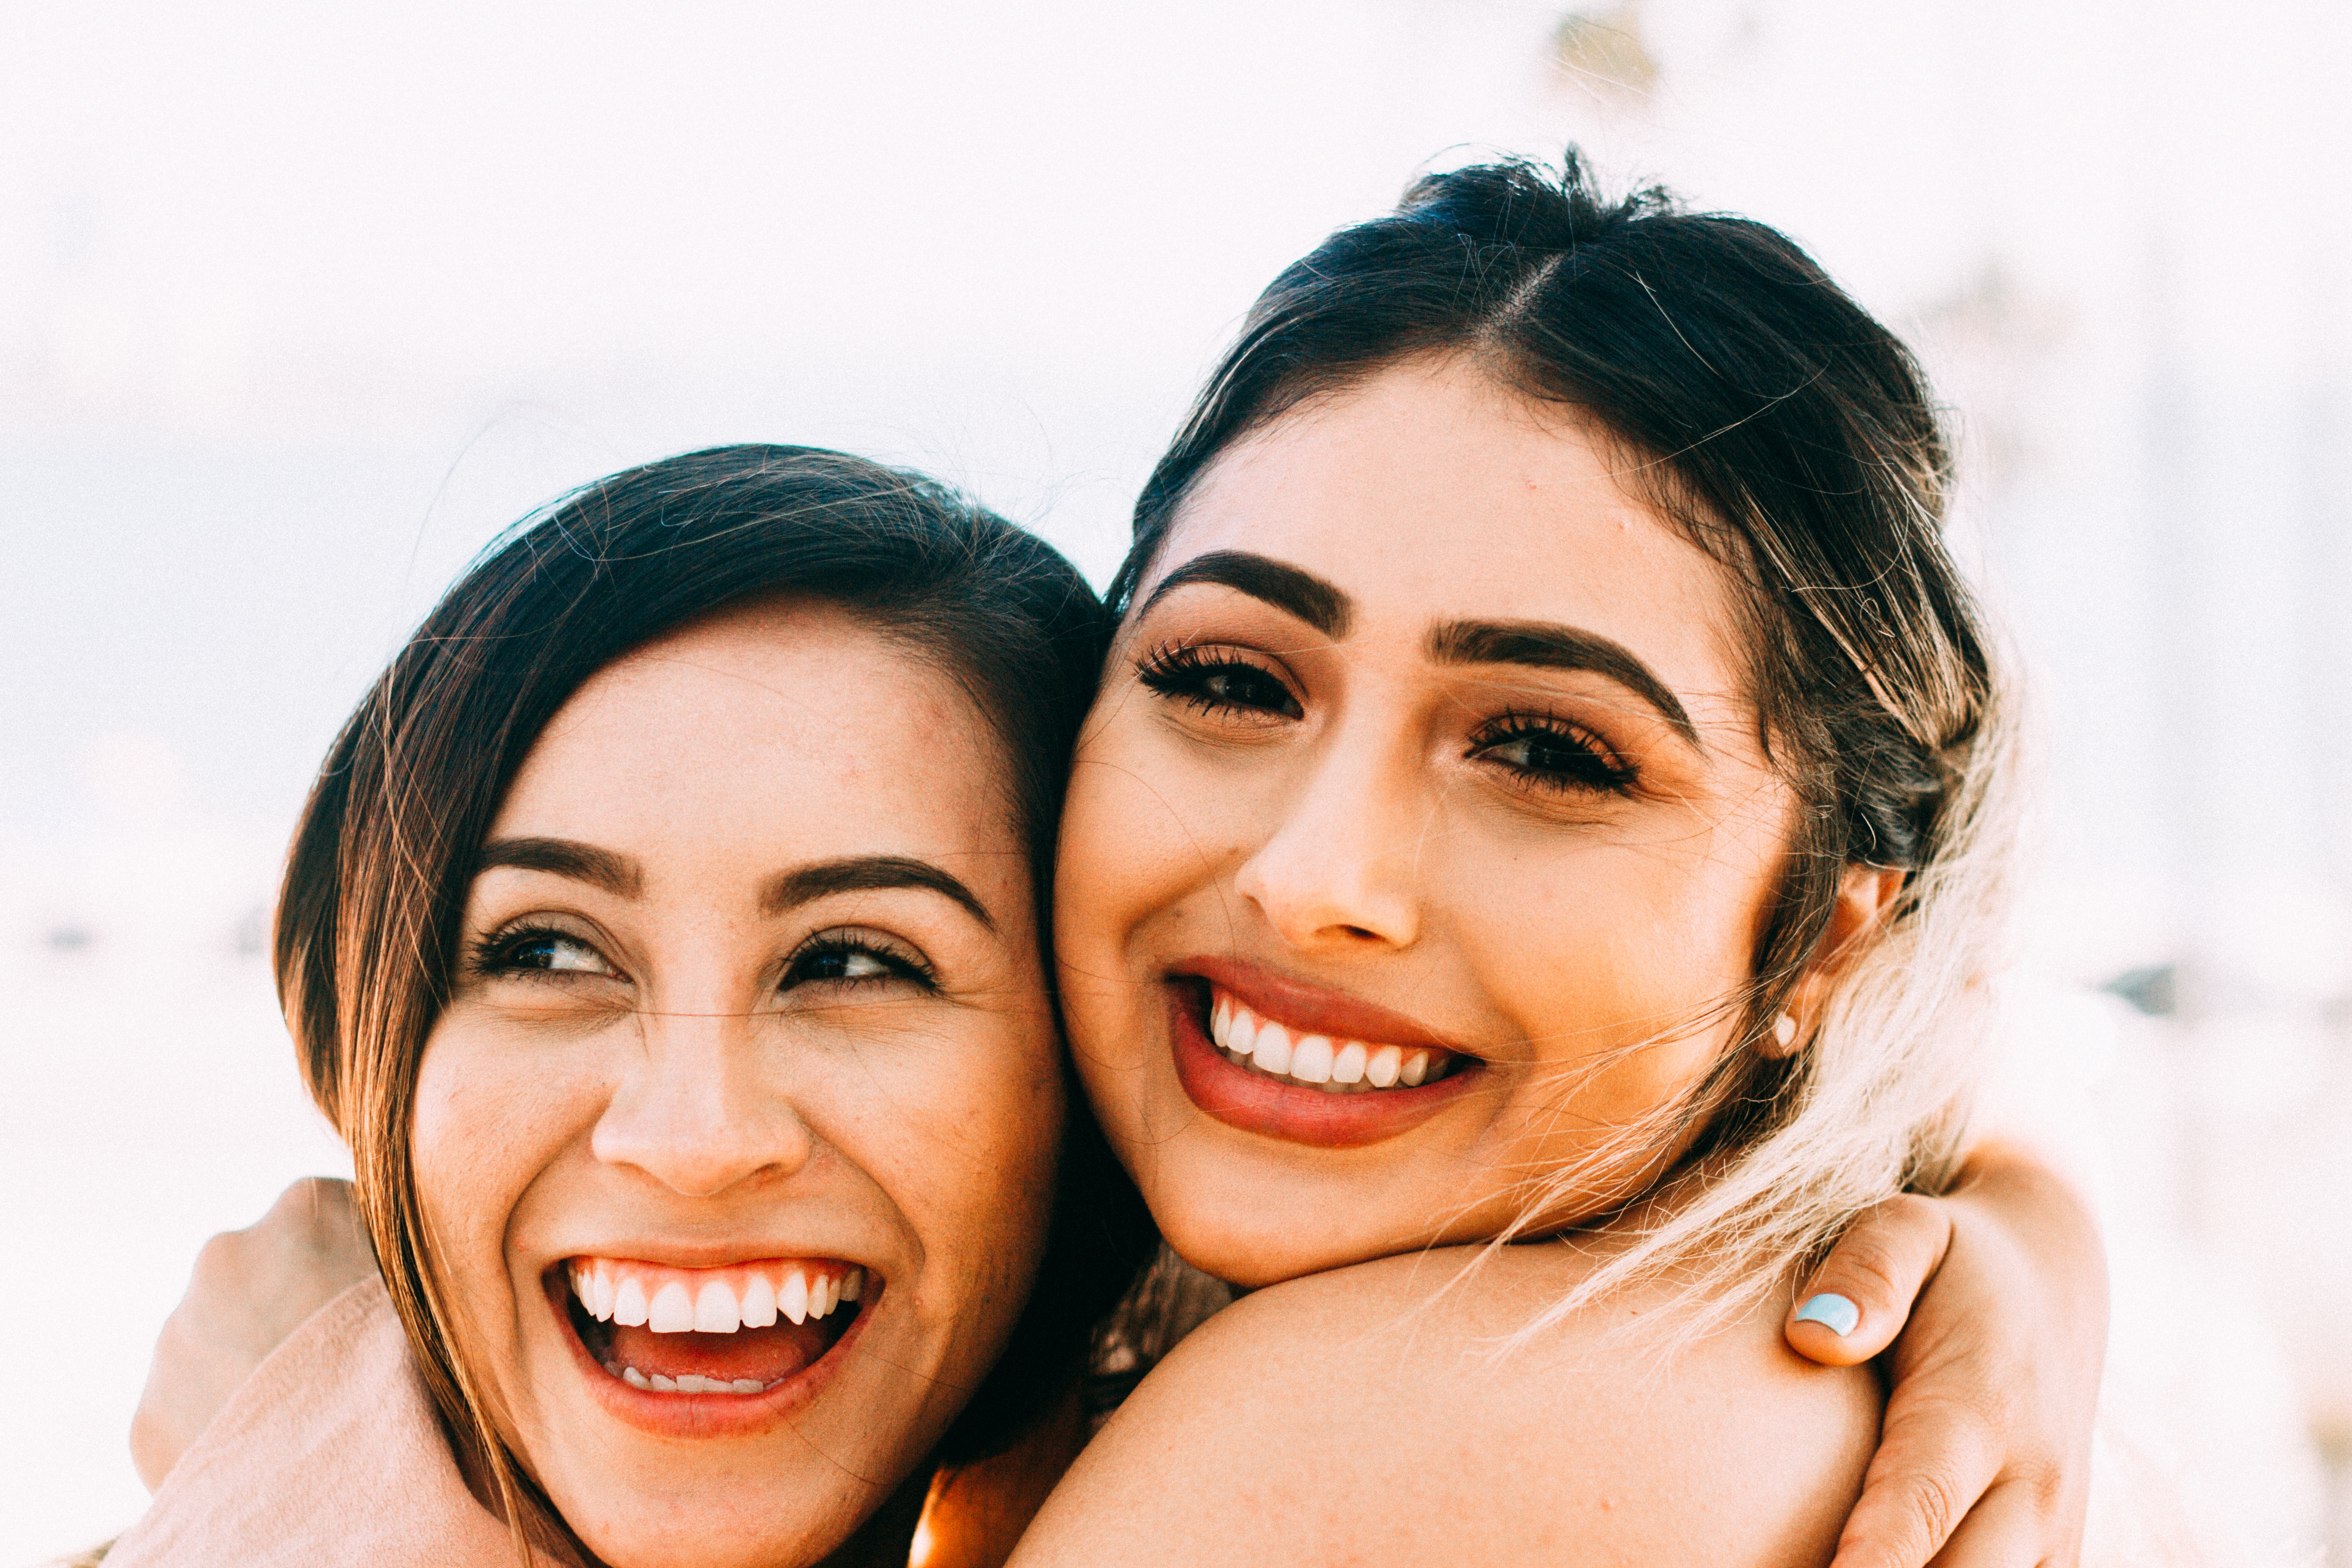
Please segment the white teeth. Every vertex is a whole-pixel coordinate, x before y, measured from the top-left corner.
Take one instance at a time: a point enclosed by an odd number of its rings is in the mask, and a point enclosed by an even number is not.
[[[832,1316],[845,1301],[856,1301],[865,1285],[864,1270],[793,1268],[782,1272],[780,1289],[775,1276],[752,1268],[725,1277],[664,1280],[648,1299],[649,1281],[625,1268],[614,1277],[601,1266],[571,1269],[571,1289],[598,1319],[628,1327],[646,1326],[656,1333],[695,1332],[729,1333],[742,1328],[769,1328],[783,1318],[798,1324]],[[740,1299],[734,1293],[737,1278],[742,1282]]]
[[[693,1316],[693,1330],[698,1332],[732,1333],[738,1331],[741,1321],[734,1294],[724,1282],[714,1279],[705,1284],[695,1299]]]
[[[1339,1093],[1416,1086],[1439,1077],[1450,1058],[1443,1051],[1412,1050],[1310,1034],[1295,1037],[1290,1027],[1256,1017],[1248,1008],[1220,990],[1213,993],[1210,1030],[1213,1040],[1232,1060],[1260,1072]]]
[[[658,1373],[649,1377],[632,1366],[624,1366],[616,1363],[605,1363],[605,1370],[631,1386],[644,1391],[690,1394],[756,1394],[764,1392],[771,1384],[755,1378],[727,1380],[690,1373],[681,1374],[673,1379]]]
[[[1292,1058],[1292,1048],[1288,1032],[1280,1025],[1267,1021],[1258,1030],[1253,1053],[1254,1065],[1261,1071],[1279,1076],[1288,1074]]]
[[[808,1316],[808,1292],[805,1279],[801,1270],[793,1269],[787,1274],[779,1300],[779,1309],[795,1326],[803,1323]]]
[[[1303,1082],[1314,1084],[1329,1082],[1332,1075],[1333,1046],[1329,1038],[1319,1036],[1309,1036],[1298,1041],[1293,1051],[1289,1070],[1292,1077]]]
[[[650,1302],[647,1326],[654,1333],[664,1333],[689,1331],[695,1327],[695,1309],[684,1285],[674,1280],[659,1288]]]
[[[1234,1010],[1227,1038],[1223,1043],[1227,1050],[1246,1058],[1253,1054],[1256,1034],[1256,1022],[1254,1016],[1237,1006]]]

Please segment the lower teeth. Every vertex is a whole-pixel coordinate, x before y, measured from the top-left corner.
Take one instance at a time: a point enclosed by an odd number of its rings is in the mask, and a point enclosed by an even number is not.
[[[606,1371],[633,1387],[651,1392],[696,1394],[703,1393],[758,1394],[776,1384],[745,1377],[730,1381],[685,1373],[674,1379],[662,1374],[646,1375],[633,1366],[624,1366],[616,1363],[604,1363]]]

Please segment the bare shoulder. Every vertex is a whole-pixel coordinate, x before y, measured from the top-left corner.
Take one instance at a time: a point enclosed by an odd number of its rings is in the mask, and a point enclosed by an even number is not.
[[[1339,1270],[1258,1291],[1210,1321],[1154,1371],[1075,1465],[1021,1543],[1015,1568],[1107,1563],[1425,1564],[1434,1561],[1570,1564],[1661,1562],[1781,1565],[1828,1562],[1877,1439],[1881,1394],[1868,1369],[1826,1369],[1801,1360],[1780,1342],[1778,1306],[1670,1352],[1648,1347],[1629,1305],[1612,1321],[1573,1318],[1506,1353],[1499,1345],[1574,1283],[1583,1265],[1565,1247],[1508,1247],[1462,1276],[1474,1253],[1454,1249]]]

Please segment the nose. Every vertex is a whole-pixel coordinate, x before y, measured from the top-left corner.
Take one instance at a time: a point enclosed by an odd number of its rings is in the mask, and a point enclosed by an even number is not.
[[[642,1044],[591,1135],[593,1152],[606,1163],[633,1167],[685,1197],[713,1197],[752,1179],[788,1175],[805,1166],[813,1152],[814,1137],[785,1093],[763,1073],[751,1016],[722,1013],[646,1013],[638,1018]]]
[[[1269,837],[1246,858],[1236,878],[1236,893],[1255,904],[1278,934],[1303,952],[1364,952],[1409,947],[1418,939],[1423,912],[1418,869],[1427,810],[1403,740],[1373,735],[1335,738],[1281,809],[1284,815]]]

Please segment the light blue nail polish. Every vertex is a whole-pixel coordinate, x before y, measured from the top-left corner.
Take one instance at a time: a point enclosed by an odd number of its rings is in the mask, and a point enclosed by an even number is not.
[[[1819,1322],[1841,1338],[1850,1334],[1859,1322],[1860,1311],[1855,1303],[1842,1295],[1823,1292],[1808,1299],[1795,1312],[1795,1321]]]

